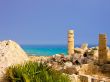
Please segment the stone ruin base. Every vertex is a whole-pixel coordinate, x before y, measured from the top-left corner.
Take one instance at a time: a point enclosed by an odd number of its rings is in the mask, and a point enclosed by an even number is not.
[[[88,75],[78,75],[72,74],[74,75],[70,75],[70,80],[71,78],[72,82],[110,82],[110,78],[98,78]]]

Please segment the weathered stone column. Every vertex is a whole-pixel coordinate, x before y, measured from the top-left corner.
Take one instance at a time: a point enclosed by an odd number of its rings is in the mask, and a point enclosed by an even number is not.
[[[105,64],[107,61],[107,39],[106,34],[99,34],[99,54],[98,61],[100,65]]]
[[[71,56],[74,54],[74,31],[73,30],[69,30],[68,33],[68,55]]]

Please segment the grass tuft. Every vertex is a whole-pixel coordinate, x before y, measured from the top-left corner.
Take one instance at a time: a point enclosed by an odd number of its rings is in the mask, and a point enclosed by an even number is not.
[[[20,65],[12,66],[8,68],[6,73],[7,77],[7,79],[11,82],[71,82],[68,76],[64,74],[62,74],[62,73],[51,68],[46,65],[48,64],[42,63],[32,62],[28,62],[22,65]]]

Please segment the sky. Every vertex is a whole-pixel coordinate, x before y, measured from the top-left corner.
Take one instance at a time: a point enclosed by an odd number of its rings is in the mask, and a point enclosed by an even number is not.
[[[105,33],[107,34],[108,44],[110,44],[110,0],[0,0],[0,41],[7,40],[13,40],[19,43],[20,44],[67,44],[67,32],[69,29],[73,29],[75,33],[75,44],[80,44],[84,43],[93,44],[98,44],[98,34],[101,33]]]

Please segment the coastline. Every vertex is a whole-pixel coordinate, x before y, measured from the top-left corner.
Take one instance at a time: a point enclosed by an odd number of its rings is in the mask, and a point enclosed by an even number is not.
[[[106,74],[102,76],[108,76],[107,73],[108,72],[101,73],[101,71],[99,70],[105,71],[102,67],[102,66],[108,68],[105,70],[110,71],[107,69],[109,69],[108,67],[110,66],[107,62],[107,64],[102,64],[104,65],[100,66],[97,64],[98,56],[98,52],[99,48],[97,47],[88,48],[88,45],[86,44],[82,44],[84,45],[79,48],[74,48],[74,55],[70,57],[66,55],[62,54],[55,54],[54,56],[54,54],[50,56],[38,56],[40,55],[33,56],[29,54],[28,54],[15,42],[10,40],[8,41],[3,41],[1,44],[1,48],[5,48],[3,49],[1,49],[1,53],[2,51],[3,53],[4,49],[6,50],[2,56],[3,59],[6,59],[6,61],[2,60],[5,62],[0,65],[2,69],[2,65],[5,66],[3,70],[0,71],[2,72],[7,67],[4,63],[8,63],[7,62],[11,65],[8,66],[10,66],[14,64],[18,64],[25,61],[25,59],[29,59],[26,61],[38,62],[45,63],[52,68],[61,72],[67,74],[71,76],[72,74],[72,78],[76,77],[76,75],[80,75],[79,76],[83,74],[84,75],[89,75],[91,77],[95,75],[99,76],[99,77],[101,76],[99,75]],[[109,47],[107,47],[108,53],[110,53],[110,51]],[[110,54],[108,54],[108,58],[110,58]],[[7,52],[10,52],[8,56],[7,53]],[[8,57],[10,54],[10,58]],[[15,60],[16,57],[16,62]],[[13,58],[13,62],[12,60]],[[9,62],[10,60],[11,62]],[[4,55],[6,56],[3,56]],[[10,59],[11,57],[11,60]],[[95,70],[96,69],[98,70]],[[100,71],[100,74],[99,73]]]

